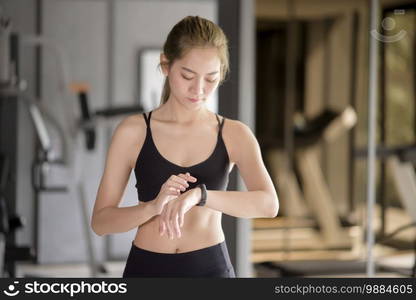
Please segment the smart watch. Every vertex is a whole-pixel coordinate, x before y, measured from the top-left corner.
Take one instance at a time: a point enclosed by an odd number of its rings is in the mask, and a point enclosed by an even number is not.
[[[201,190],[201,198],[199,202],[199,203],[196,204],[196,206],[204,206],[206,204],[207,194],[206,185],[204,184],[200,184],[196,186],[198,189],[198,186]]]

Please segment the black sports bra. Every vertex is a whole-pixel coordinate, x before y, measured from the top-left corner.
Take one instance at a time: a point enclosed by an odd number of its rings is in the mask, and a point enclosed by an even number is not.
[[[173,163],[162,156],[157,149],[153,140],[151,131],[150,122],[152,112],[150,112],[148,117],[143,112],[147,127],[146,137],[137,159],[134,170],[139,201],[146,202],[155,199],[159,192],[162,184],[172,175],[189,172],[193,176],[197,178],[196,182],[188,182],[189,186],[187,190],[194,188],[197,184],[204,183],[208,190],[226,190],[228,184],[229,164],[230,163],[227,151],[221,134],[225,118],[224,117],[221,123],[217,114],[216,117],[218,121],[219,127],[216,146],[214,150],[208,158],[197,164],[187,167],[183,167]]]

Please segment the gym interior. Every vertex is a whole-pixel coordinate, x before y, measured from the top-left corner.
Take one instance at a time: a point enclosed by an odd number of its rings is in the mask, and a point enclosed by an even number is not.
[[[219,24],[229,39],[231,74],[207,105],[213,111],[228,118],[241,120],[252,129],[260,145],[263,159],[275,186],[280,202],[279,215],[274,218],[245,219],[223,215],[222,223],[231,259],[238,277],[416,277],[416,1],[411,0],[38,0],[0,0],[0,277],[121,277],[135,231],[98,237],[90,228],[90,219],[109,144],[114,128],[127,115],[150,111],[159,105],[162,75],[157,69],[159,55],[167,32],[179,20],[188,15],[199,15]],[[124,193],[121,206],[137,205],[133,174]],[[230,176],[228,190],[247,190],[235,167]]]

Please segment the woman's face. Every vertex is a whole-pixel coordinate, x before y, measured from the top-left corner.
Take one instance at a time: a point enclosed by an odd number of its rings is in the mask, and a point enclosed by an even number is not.
[[[175,60],[169,70],[166,68],[162,68],[164,75],[168,76],[171,92],[169,97],[169,101],[172,100],[177,101],[190,108],[197,108],[204,104],[218,86],[220,79],[220,69],[221,65],[217,50],[216,48],[193,48],[184,55],[181,59]],[[163,54],[161,59],[164,59]]]

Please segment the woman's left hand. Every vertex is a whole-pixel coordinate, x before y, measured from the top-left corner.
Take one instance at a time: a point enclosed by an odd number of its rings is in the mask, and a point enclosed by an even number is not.
[[[167,229],[168,238],[173,239],[175,235],[178,239],[181,237],[180,227],[182,227],[184,222],[184,216],[186,212],[187,212],[199,202],[201,195],[201,188],[193,188],[183,193],[176,198],[170,201],[165,205],[163,210],[160,216],[160,228],[159,230],[161,237]]]

